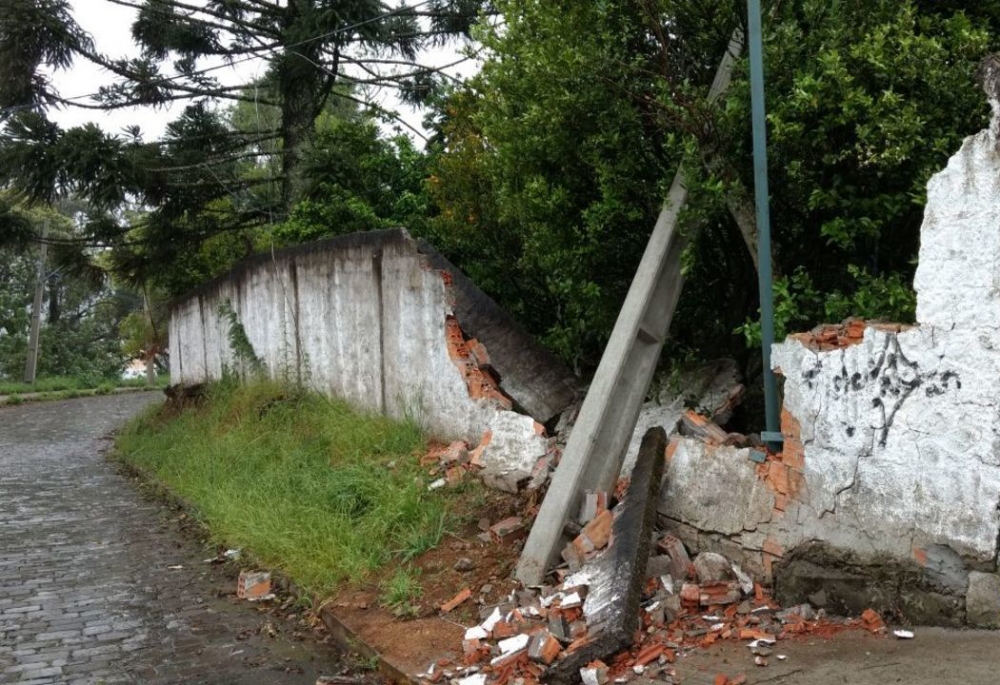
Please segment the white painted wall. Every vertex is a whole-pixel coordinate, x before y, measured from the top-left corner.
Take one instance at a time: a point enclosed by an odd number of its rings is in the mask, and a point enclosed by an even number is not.
[[[820,352],[806,337],[794,336],[773,348],[773,365],[784,377],[784,433],[803,445],[801,462],[792,461],[788,473],[796,484],[786,496],[776,491],[767,474],[771,465],[755,465],[748,450],[712,447],[682,439],[670,459],[659,511],[692,536],[708,535],[746,553],[751,567],[767,575],[771,563],[801,544],[818,541],[856,554],[856,558],[920,562],[923,551],[936,544],[952,548],[972,567],[995,569],[1000,533],[1000,157],[996,135],[990,129],[967,139],[961,149],[930,182],[916,278],[918,326],[897,329],[867,325],[861,343]]]
[[[445,276],[430,265],[403,230],[351,236],[314,247],[289,250],[256,258],[225,278],[206,287],[174,307],[169,327],[172,383],[194,383],[221,377],[224,366],[234,364],[228,338],[228,323],[218,310],[228,300],[237,314],[257,355],[263,360],[270,376],[299,380],[321,393],[343,398],[361,409],[383,413],[396,418],[414,417],[432,436],[446,440],[460,439],[477,446],[488,429],[494,433],[484,456],[486,479],[503,487],[529,475],[538,460],[547,453],[548,443],[531,417],[507,410],[491,399],[471,399],[461,372],[449,356],[445,333],[446,317],[452,314]]]

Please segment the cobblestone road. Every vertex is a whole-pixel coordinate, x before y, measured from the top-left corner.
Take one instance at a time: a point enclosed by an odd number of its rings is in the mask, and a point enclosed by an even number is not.
[[[46,683],[100,683],[313,685],[319,673],[337,668],[337,654],[326,645],[292,639],[292,626],[233,599],[234,582],[216,567],[204,563],[205,549],[179,531],[175,514],[143,496],[101,456],[105,435],[152,401],[160,401],[160,393],[140,393],[0,408],[0,682],[39,685]],[[268,637],[267,623],[278,630],[277,637]]]

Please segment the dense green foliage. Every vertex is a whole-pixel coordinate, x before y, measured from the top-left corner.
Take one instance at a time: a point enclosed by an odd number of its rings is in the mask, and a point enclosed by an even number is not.
[[[268,567],[279,569],[303,587],[316,593],[329,591],[345,581],[356,580],[392,559],[406,561],[437,544],[449,520],[445,494],[428,491],[418,457],[425,441],[416,426],[352,412],[345,404],[271,383],[240,385],[225,383],[213,387],[205,405],[172,416],[169,409],[159,409],[130,425],[118,439],[120,458],[146,471],[192,505],[220,544],[245,548]]]
[[[982,57],[1000,43],[990,24],[1000,18],[1000,9],[979,17],[934,3],[876,1],[831,3],[812,0],[785,4],[768,34],[768,112],[776,258],[785,275],[775,288],[786,313],[781,325],[803,327],[824,319],[836,320],[852,315],[911,321],[916,303],[910,289],[928,180],[959,147],[964,137],[985,127],[988,108],[972,77]],[[750,98],[744,80],[735,88],[722,124],[728,132],[733,159],[750,157],[744,115]]]
[[[751,256],[725,204],[734,179],[707,173],[701,160],[707,148],[719,154],[745,188],[752,188],[747,64],[741,59],[724,103],[714,112],[700,105],[743,3],[660,0],[568,4],[509,0],[497,4],[506,21],[481,37],[492,52],[480,75],[452,97],[441,124],[446,147],[432,165],[431,191],[442,212],[434,221],[435,234],[448,252],[555,349],[586,368],[593,365],[611,327],[674,170],[683,163],[693,193],[685,222],[693,240],[685,262],[689,278],[673,330],[672,354],[743,354],[745,340],[756,340],[756,274]],[[967,135],[984,127],[987,108],[972,76],[983,55],[998,47],[996,3],[966,13],[954,4],[907,0],[796,0],[771,6],[765,36],[778,320],[780,330],[853,315],[911,320],[914,308],[911,282],[926,182]]]
[[[43,221],[48,221],[50,243],[46,263],[37,372],[39,376],[74,378],[85,387],[94,387],[105,380],[119,378],[127,356],[121,345],[120,328],[124,320],[141,305],[137,293],[116,286],[95,263],[93,256],[83,255],[65,243],[73,239],[76,230],[73,220],[67,215],[50,209],[9,206],[8,215],[38,231]],[[26,240],[19,245],[0,248],[0,379],[22,379],[27,355],[31,309],[37,276],[38,247]]]
[[[734,356],[752,368],[758,341],[755,249],[726,202],[750,208],[752,181],[747,63],[741,56],[730,88],[716,109],[704,107],[705,94],[731,35],[744,19],[743,0],[611,0],[595,3],[498,0],[473,32],[483,47],[481,73],[446,90],[418,69],[407,37],[422,14],[414,9],[386,16],[384,3],[352,0],[351,12],[333,17],[312,0],[294,4],[308,10],[273,37],[285,4],[239,0],[181,20],[175,2],[143,3],[135,35],[147,50],[141,61],[120,67],[122,81],[106,97],[150,102],[176,96],[195,100],[161,141],[101,133],[95,127],[60,131],[32,110],[14,116],[0,145],[0,181],[35,199],[71,190],[91,202],[84,233],[90,244],[113,246],[113,269],[166,295],[180,294],[254,252],[323,236],[402,225],[433,242],[499,302],[584,375],[595,367],[675,171],[683,167],[692,195],[682,218],[690,242],[684,261],[687,278],[667,352],[672,358]],[[775,0],[764,7],[777,325],[779,333],[849,316],[912,320],[915,301],[911,284],[928,177],[986,120],[987,108],[973,78],[981,57],[1000,47],[1000,3],[918,0]],[[387,58],[402,69],[380,77],[430,104],[431,144],[422,152],[406,137],[385,135],[372,111],[355,106],[367,86],[346,64]],[[93,58],[93,47],[77,34],[63,2],[48,3],[29,58],[0,50],[0,62],[61,65],[72,56]],[[266,76],[225,91],[210,80],[196,85],[194,63],[208,55],[252,49],[255,37],[275,41]],[[479,2],[434,2],[416,43],[466,30]],[[371,19],[371,30],[325,36],[309,54],[339,78],[298,59],[295,39]],[[45,84],[10,83],[0,96],[40,103],[55,96]],[[154,76],[168,57],[181,58],[182,88],[159,84]],[[7,236],[24,236],[23,228],[0,211]],[[226,39],[213,22],[229,22],[237,29]],[[1,31],[24,19],[16,13],[0,22]],[[136,202],[146,212],[121,212]]]
[[[0,184],[14,188],[22,199],[47,203],[71,193],[87,200],[91,209],[82,242],[91,247],[115,247],[115,270],[133,283],[157,283],[172,292],[181,291],[256,248],[256,230],[286,218],[311,184],[304,163],[315,145],[317,117],[331,109],[331,102],[359,103],[380,112],[368,89],[392,88],[410,103],[425,98],[441,77],[436,69],[416,63],[417,51],[466,33],[480,11],[480,0],[428,0],[402,6],[377,0],[347,0],[331,4],[322,0],[211,0],[200,5],[174,0],[112,0],[137,10],[131,35],[142,54],[127,59],[104,54],[76,23],[67,0],[10,0],[0,14],[0,70],[6,79],[0,86],[0,121],[8,123],[0,139]],[[134,106],[156,107],[177,101],[188,105],[159,141],[145,139],[138,124],[121,133],[110,133],[93,124],[63,130],[47,118],[45,108],[54,104],[106,109]],[[89,96],[66,98],[54,88],[45,71],[68,68],[79,60],[98,64],[115,79]],[[264,69],[258,79],[230,85],[220,81],[218,58],[233,65],[255,60]],[[243,105],[242,116],[228,117],[218,103]],[[148,211],[124,221],[121,213],[136,204]]]

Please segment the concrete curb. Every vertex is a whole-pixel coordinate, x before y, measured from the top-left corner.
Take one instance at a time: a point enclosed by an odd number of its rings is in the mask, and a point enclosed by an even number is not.
[[[378,672],[390,681],[399,685],[420,685],[418,681],[366,642],[356,633],[344,623],[329,609],[322,606],[317,613],[337,646],[346,652],[355,652],[364,658],[378,661]]]

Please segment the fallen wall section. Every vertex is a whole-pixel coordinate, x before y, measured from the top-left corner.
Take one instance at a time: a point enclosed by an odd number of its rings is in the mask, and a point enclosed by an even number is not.
[[[502,378],[490,363],[489,339],[468,339],[455,312],[452,279],[459,272],[436,253],[432,262],[403,229],[345,236],[256,256],[174,305],[169,326],[172,383],[194,383],[217,378],[236,361],[229,339],[229,321],[221,312],[228,302],[269,376],[289,378],[328,395],[343,398],[358,407],[400,419],[414,418],[434,437],[485,446],[482,456],[486,481],[510,490],[529,475],[549,448],[543,426],[532,417],[512,409],[528,406],[538,408],[543,422],[572,402],[573,375],[548,356],[544,357],[549,383],[540,383],[532,373],[517,373],[520,367],[508,361]],[[534,355],[541,355],[539,345],[512,323],[505,329],[503,312],[490,300],[492,330],[506,330],[505,361],[521,349],[523,369],[535,368]],[[462,299],[489,300],[463,278]]]

